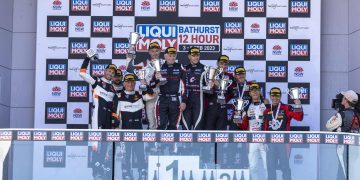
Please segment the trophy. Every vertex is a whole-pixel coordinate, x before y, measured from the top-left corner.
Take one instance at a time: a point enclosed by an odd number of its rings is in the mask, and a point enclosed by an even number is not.
[[[129,46],[128,54],[132,54],[135,55],[136,53],[136,45],[141,37],[142,36],[138,33],[136,32],[131,32],[129,38],[128,37],[129,41],[130,48]]]
[[[207,85],[204,88],[203,86],[203,91],[210,93],[212,88],[212,86],[211,88],[209,84],[211,81],[212,83],[216,75],[217,70],[215,69],[217,68],[211,67],[206,67],[206,77],[207,75],[206,81],[205,79]]]
[[[219,89],[220,91],[217,97],[217,102],[221,104],[225,104],[225,102],[226,102],[224,93],[226,92],[228,87],[232,84],[232,80],[228,79],[220,79],[220,83],[219,81],[220,86]]]
[[[235,108],[235,112],[236,112],[234,116],[234,123],[241,123],[242,121],[242,116],[241,112],[242,112],[244,107],[246,107],[249,103],[249,101],[247,100],[244,101],[243,99],[239,98],[238,99],[234,100],[236,99],[233,100],[233,104]]]
[[[161,72],[161,63],[160,59],[156,59],[152,60],[152,63],[154,68],[156,72]],[[161,77],[159,80],[159,82],[160,80],[159,85],[163,85],[167,83],[167,82],[166,78]]]
[[[95,50],[89,49],[85,51],[87,52],[86,53],[87,57],[91,60],[89,61],[96,61],[97,63],[99,56],[98,58],[98,54],[94,51]]]
[[[141,83],[141,80],[145,80],[145,78],[146,70],[144,69],[139,69],[141,70],[135,69],[134,68],[134,73],[138,78],[140,81]],[[144,91],[148,88],[147,87],[146,84],[140,84],[139,89],[139,90]]]
[[[299,94],[300,96],[300,92],[298,87],[296,87],[288,89],[288,94],[290,95],[291,99],[298,100],[296,99],[300,99]],[[302,107],[301,104],[295,104],[294,106],[293,104],[294,112],[300,112],[302,111]]]

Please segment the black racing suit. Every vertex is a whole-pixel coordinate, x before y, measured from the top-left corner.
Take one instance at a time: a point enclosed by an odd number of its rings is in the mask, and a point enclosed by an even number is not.
[[[171,130],[176,130],[178,127],[180,118],[181,118],[179,106],[181,102],[185,103],[187,99],[186,93],[186,84],[185,86],[186,74],[185,70],[180,63],[176,63],[169,65],[165,62],[161,67],[161,73],[162,77],[167,79],[167,83],[159,87],[160,91],[159,96],[157,100],[156,107],[156,119],[157,129],[164,130],[166,129]],[[151,85],[157,85],[160,81],[154,78],[153,79]]]
[[[87,67],[89,63],[89,59],[85,58],[81,67],[80,73],[80,77],[82,78],[91,85],[93,92],[93,107],[92,120],[91,125],[92,129],[110,129],[115,128],[119,126],[119,121],[116,114],[116,110],[118,99],[114,88],[110,81],[105,79],[104,77],[100,78],[96,77],[92,77],[86,73]],[[92,142],[97,147],[97,151],[92,153],[92,159],[93,177],[103,177],[105,178],[111,176],[112,172],[111,167],[111,157],[109,160],[105,160],[106,153],[107,154],[112,157],[112,153],[110,152],[112,148],[110,146],[113,144],[107,143],[101,143]]]
[[[205,86],[205,66],[199,62],[200,63],[194,64],[190,64],[185,67],[186,69],[187,74],[186,81],[187,92],[186,92],[188,97],[186,103],[186,108],[184,112],[183,113],[183,122],[184,128],[182,129],[193,130],[191,129],[199,130],[203,130],[204,128],[203,114],[204,104],[204,97],[202,89],[203,86]]]
[[[137,129],[142,130],[142,119],[143,111],[145,111],[145,107],[144,102],[150,100],[154,98],[154,94],[152,88],[147,88],[148,90],[141,93],[137,91],[130,92],[125,90],[119,94],[118,113],[122,123],[122,129]],[[145,161],[144,150],[144,143],[140,142],[130,142],[121,144],[123,149],[125,149],[123,165],[123,179],[127,174],[124,172],[130,172],[131,168],[145,169],[146,165],[144,162]]]
[[[227,123],[228,119],[227,114],[227,102],[230,100],[231,96],[229,89],[232,89],[235,83],[233,82],[228,88],[226,94],[225,92],[226,100],[225,98],[226,103],[222,104],[221,104],[217,102],[217,98],[219,91],[214,86],[214,93],[210,94],[205,94],[206,101],[205,104],[206,108],[205,117],[206,118],[205,123],[205,130],[226,130],[227,128]],[[219,77],[222,79],[224,75],[226,79],[234,80],[233,79],[233,75],[226,72]]]
[[[122,83],[118,85],[113,84],[115,91],[118,97],[119,97],[120,93],[123,92],[124,88]]]
[[[247,106],[250,104],[250,100],[251,98],[249,94],[249,92],[250,82],[245,81],[244,83],[240,83],[236,82],[230,91],[232,95],[231,99],[232,98],[235,100],[241,97],[244,101],[244,105],[246,102]],[[239,127],[236,125],[238,124],[233,123],[233,121],[232,120],[229,124],[229,129],[232,130],[239,130]],[[233,112],[231,120],[232,119],[233,119],[235,107],[233,105],[232,107]],[[247,107],[243,107],[244,110]]]

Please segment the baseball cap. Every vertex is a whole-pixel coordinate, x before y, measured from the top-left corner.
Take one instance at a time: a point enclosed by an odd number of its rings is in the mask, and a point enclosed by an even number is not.
[[[131,81],[135,81],[135,75],[133,74],[126,74],[124,77],[124,82]]]
[[[244,67],[236,67],[234,71],[235,75],[246,74],[246,71]]]
[[[259,90],[260,88],[259,84],[255,83],[252,83],[249,88],[251,92],[252,91],[255,90]]]
[[[281,96],[281,92],[280,88],[276,87],[273,87],[270,91],[270,96]]]
[[[226,55],[222,55],[220,56],[219,57],[217,61],[219,62],[222,62],[229,63],[229,57]]]
[[[358,95],[352,90],[347,90],[349,91],[344,91],[340,93],[343,95],[344,95],[344,97],[352,103],[357,103],[358,101]]]
[[[192,54],[190,55],[196,54],[200,54],[200,49],[196,47],[191,47],[188,52],[188,54]]]
[[[110,64],[105,68],[108,69],[114,69],[116,73],[117,69],[117,66],[114,64]]]
[[[122,76],[123,75],[122,70],[118,69],[117,68],[115,75],[120,76]]]
[[[176,48],[172,47],[168,47],[165,51],[165,53],[174,54],[176,54],[177,51]]]
[[[157,48],[155,49],[160,49],[161,48],[159,44],[157,42],[153,42],[151,43],[150,43],[148,48],[149,50],[152,49]]]

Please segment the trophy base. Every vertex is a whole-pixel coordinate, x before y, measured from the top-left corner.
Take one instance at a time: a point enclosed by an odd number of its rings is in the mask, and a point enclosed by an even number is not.
[[[234,123],[242,123],[242,121],[243,121],[241,116],[237,115],[234,115],[233,120]]]
[[[146,91],[147,90],[147,86],[142,84],[139,86],[139,90],[142,91]]]
[[[218,102],[216,103],[225,104],[226,100],[225,102],[225,97],[223,96],[218,96],[217,101]]]
[[[159,85],[165,85],[167,82],[166,78],[163,78],[159,79],[160,83],[159,81]]]

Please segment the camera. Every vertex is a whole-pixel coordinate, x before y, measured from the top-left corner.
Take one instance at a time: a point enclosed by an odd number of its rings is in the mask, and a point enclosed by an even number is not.
[[[331,108],[332,108],[338,111],[342,111],[346,108],[341,104],[343,97],[344,96],[340,93],[335,96],[335,99],[332,99],[332,101]],[[360,114],[360,95],[359,93],[355,93],[357,94],[359,98],[358,102],[354,105],[355,110]]]

